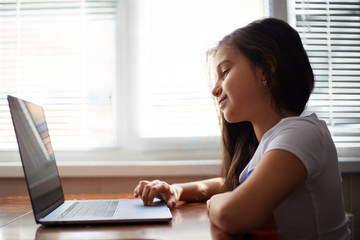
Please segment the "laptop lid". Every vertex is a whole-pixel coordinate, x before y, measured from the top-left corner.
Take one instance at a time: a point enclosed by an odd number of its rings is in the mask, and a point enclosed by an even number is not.
[[[23,168],[28,190],[36,222],[41,218],[45,216],[64,202],[64,196],[57,167],[55,162],[55,158],[51,143],[48,129],[43,108],[39,106],[12,96],[8,96],[8,101],[12,118]]]
[[[8,96],[8,100],[12,117],[24,172],[36,222],[43,224],[68,224],[91,223],[120,222],[166,222],[172,220],[172,214],[164,202],[148,207],[144,206],[140,199],[116,199],[121,202],[112,216],[96,216],[98,212],[93,216],[78,217],[77,212],[73,218],[63,217],[63,213],[71,210],[75,202],[85,202],[88,200],[65,201],[62,187],[56,164],[55,158],[43,109],[39,106],[12,96]],[[112,200],[101,199],[108,202]],[[93,203],[99,200],[92,200]],[[107,207],[106,211],[110,210]]]

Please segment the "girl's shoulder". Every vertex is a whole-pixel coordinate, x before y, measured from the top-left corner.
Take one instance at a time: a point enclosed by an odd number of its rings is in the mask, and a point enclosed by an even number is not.
[[[270,130],[268,135],[272,135],[274,137],[280,134],[288,134],[293,135],[290,137],[303,136],[308,138],[317,136],[322,138],[325,135],[329,137],[330,135],[326,122],[323,120],[319,119],[315,113],[310,114],[312,115],[304,116],[288,117],[283,119],[275,126]]]
[[[293,125],[298,125],[296,124],[303,125],[311,125],[318,126],[322,127],[327,125],[326,124],[324,120],[319,119],[315,113],[313,113],[311,114],[306,116],[302,116],[288,117],[281,120],[278,125],[280,126]]]
[[[308,172],[308,176],[316,176],[328,161],[337,161],[337,156],[333,140],[325,122],[317,118],[316,114],[312,114],[308,116],[293,117],[282,120],[268,137],[263,149],[264,153],[276,149],[280,149],[288,151],[292,153],[300,159],[300,160],[305,166]]]

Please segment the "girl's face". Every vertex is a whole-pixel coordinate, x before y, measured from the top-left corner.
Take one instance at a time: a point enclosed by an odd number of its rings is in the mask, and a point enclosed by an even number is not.
[[[220,47],[215,54],[214,62],[217,75],[217,79],[214,87],[212,93],[216,98],[220,109],[224,115],[224,118],[230,123],[245,121],[253,122],[256,117],[263,115],[270,102],[269,94],[265,85],[266,81],[263,71],[260,67],[254,66],[251,63],[245,56],[233,48],[229,47]]]

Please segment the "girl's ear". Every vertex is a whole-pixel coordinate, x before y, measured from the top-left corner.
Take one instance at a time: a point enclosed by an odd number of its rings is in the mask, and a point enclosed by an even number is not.
[[[265,66],[263,67],[262,78],[262,83],[264,88],[266,88],[269,86],[269,82],[267,81],[271,81],[273,78],[274,73],[275,75],[276,68],[277,66],[276,61],[273,57],[269,57],[265,62]]]
[[[277,65],[277,64],[276,60],[272,57],[269,57],[266,62],[267,66],[265,67],[270,70],[271,75],[275,73]]]

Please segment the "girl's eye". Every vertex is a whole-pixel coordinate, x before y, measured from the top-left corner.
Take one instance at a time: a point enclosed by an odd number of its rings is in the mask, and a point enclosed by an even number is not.
[[[229,72],[229,70],[226,70],[222,71],[222,75],[221,73],[222,77],[222,78],[226,77]]]

